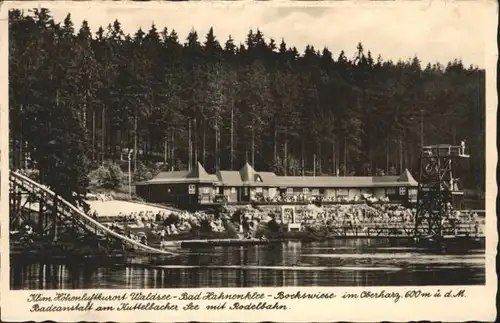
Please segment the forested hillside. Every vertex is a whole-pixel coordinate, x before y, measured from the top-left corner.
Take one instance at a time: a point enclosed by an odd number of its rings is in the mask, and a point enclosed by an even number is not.
[[[109,160],[127,159],[127,149],[133,149],[133,166],[146,161],[164,162],[167,168],[184,169],[199,160],[209,172],[218,169],[239,169],[246,160],[257,169],[291,175],[310,174],[368,175],[398,173],[408,167],[418,179],[418,158],[421,144],[459,144],[466,136],[472,157],[468,166],[468,177],[462,180],[467,188],[484,187],[485,131],[485,71],[464,65],[460,61],[422,66],[418,58],[391,62],[359,45],[333,56],[340,48],[315,48],[308,46],[303,54],[285,40],[265,38],[265,30],[250,30],[245,43],[239,44],[230,39],[218,39],[214,30],[192,31],[185,40],[168,26],[153,26],[148,30],[139,30],[133,35],[125,35],[118,20],[105,27],[73,24],[69,15],[63,22],[54,22],[48,10],[41,9],[28,13],[10,11],[10,71],[9,81],[11,161],[13,167],[23,167],[26,160],[34,160],[41,174],[56,173],[85,182],[85,172]]]

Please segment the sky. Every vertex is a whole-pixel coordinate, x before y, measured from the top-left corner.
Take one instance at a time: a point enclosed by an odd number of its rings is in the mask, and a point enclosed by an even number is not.
[[[202,42],[209,28],[213,27],[218,40],[224,44],[230,34],[237,43],[243,42],[250,29],[260,29],[267,39],[273,37],[278,44],[283,37],[289,46],[295,46],[302,52],[308,43],[318,49],[328,47],[336,57],[343,49],[348,57],[355,55],[357,43],[361,42],[366,50],[370,50],[374,58],[380,54],[384,60],[405,60],[417,55],[423,64],[439,62],[444,64],[454,59],[461,59],[465,65],[485,66],[485,46],[488,42],[491,28],[495,28],[495,5],[481,0],[473,2],[452,2],[448,1],[383,3],[379,2],[368,4],[356,3],[348,1],[335,3],[319,2],[281,2],[274,4],[263,2],[241,4],[235,2],[214,4],[205,2],[157,3],[91,2],[49,2],[38,7],[48,7],[57,21],[62,21],[69,12],[77,30],[83,20],[87,20],[93,33],[101,26],[105,27],[116,19],[120,20],[124,32],[134,34],[140,26],[146,32],[153,22],[160,31],[166,26],[169,30],[175,29],[182,41],[191,29],[197,30]],[[30,9],[34,7],[32,3],[14,3],[11,7]]]

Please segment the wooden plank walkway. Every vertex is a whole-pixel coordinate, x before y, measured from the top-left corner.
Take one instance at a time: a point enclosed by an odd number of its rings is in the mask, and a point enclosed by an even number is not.
[[[282,238],[266,239],[218,239],[196,240],[165,241],[162,247],[171,248],[215,247],[224,246],[242,246],[263,245],[275,243],[280,243],[288,241],[310,240],[306,238],[295,237],[280,237]],[[413,240],[414,236],[404,235],[381,235],[377,236],[357,235],[358,236],[352,235],[348,236],[333,236],[325,237],[326,240],[364,239],[409,239]],[[484,236],[478,236],[460,235],[454,236],[449,235],[441,237],[446,241],[473,240],[484,240]],[[427,238],[422,238],[427,240]]]

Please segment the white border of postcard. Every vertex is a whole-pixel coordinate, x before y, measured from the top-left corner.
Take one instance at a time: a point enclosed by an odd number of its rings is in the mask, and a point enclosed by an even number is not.
[[[455,321],[483,320],[492,322],[496,316],[495,302],[497,283],[495,264],[497,234],[495,201],[497,193],[496,178],[497,151],[495,146],[497,97],[496,92],[496,38],[497,18],[496,1],[465,1],[461,2],[445,1],[380,2],[356,1],[330,2],[201,2],[177,3],[155,2],[62,2],[27,2],[2,2],[1,10],[0,52],[2,56],[0,68],[3,79],[0,98],[1,110],[0,122],[1,136],[1,214],[3,214],[1,226],[1,319],[7,321],[49,320],[60,321],[153,321],[157,322],[176,321],[380,321],[408,321],[412,320]],[[102,15],[108,15],[111,22],[115,19],[114,10],[129,8],[154,8],[158,10],[171,10],[177,6],[215,6],[354,6],[362,10],[369,10],[374,7],[388,7],[399,6],[423,10],[431,6],[446,6],[460,12],[477,15],[477,23],[484,25],[485,34],[477,37],[484,37],[486,46],[487,111],[486,132],[487,173],[486,240],[486,286],[452,286],[388,287],[338,287],[199,289],[181,289],[141,290],[146,294],[150,292],[170,295],[170,304],[177,304],[178,310],[169,310],[168,306],[160,308],[145,308],[132,311],[95,311],[95,306],[117,306],[120,301],[105,301],[94,304],[94,310],[89,312],[76,308],[72,311],[38,312],[33,310],[33,303],[29,302],[30,295],[38,291],[10,291],[8,227],[8,155],[8,120],[8,29],[8,10],[12,8],[57,7],[80,8],[84,9],[90,6],[100,6]],[[221,303],[207,300],[193,301],[200,309],[182,310],[190,301],[179,300],[184,292],[195,295],[201,292],[204,296],[208,292],[232,294],[262,293],[267,303],[273,305],[278,301],[279,309],[267,310],[249,306],[238,310],[228,309],[233,302],[229,300],[225,310],[205,310],[205,305]],[[74,296],[101,292],[105,296],[119,296],[135,290],[64,290]],[[297,292],[323,295],[321,299],[274,299],[282,294],[296,296]],[[383,296],[378,298],[366,297],[355,299],[342,299],[344,293],[363,293]],[[429,293],[431,297],[402,297],[396,302],[394,297],[387,296],[395,293],[413,295],[412,290],[418,293]],[[53,297],[62,291],[40,291],[46,297]],[[55,305],[67,306],[69,302],[51,302]],[[259,300],[239,302],[257,304]],[[440,298],[435,296],[439,289]],[[332,298],[332,292],[337,296]]]

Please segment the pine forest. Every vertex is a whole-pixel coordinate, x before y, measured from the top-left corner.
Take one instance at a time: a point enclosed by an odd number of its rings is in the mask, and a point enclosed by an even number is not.
[[[475,66],[467,66],[458,59],[450,62],[422,65],[418,57],[396,61],[384,60],[384,53],[372,53],[360,43],[356,48],[315,48],[311,46],[300,52],[284,39],[267,38],[264,30],[250,30],[244,42],[240,44],[231,39],[219,39],[213,29],[192,31],[182,38],[170,27],[152,25],[148,30],[137,30],[135,34],[125,34],[118,19],[106,26],[75,25],[69,14],[63,22],[54,21],[48,9],[36,9],[28,12],[13,10],[9,12],[9,78],[10,162],[12,168],[37,168],[42,182],[61,191],[85,194],[89,171],[111,162],[126,165],[130,154],[132,169],[156,166],[164,170],[184,170],[199,162],[209,171],[239,169],[246,161],[259,171],[273,171],[281,175],[361,175],[399,174],[407,167],[418,180],[418,164],[421,145],[458,144],[466,138],[471,157],[461,184],[464,188],[484,190],[485,155],[485,71]]]

